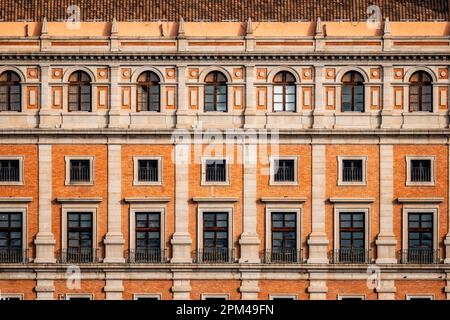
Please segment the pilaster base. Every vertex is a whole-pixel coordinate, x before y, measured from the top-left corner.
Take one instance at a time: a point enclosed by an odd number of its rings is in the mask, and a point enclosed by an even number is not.
[[[262,261],[261,260],[258,254],[259,250],[260,241],[257,235],[242,234],[241,239],[239,240],[241,256],[240,255],[239,263],[259,263]]]
[[[38,234],[34,240],[36,251],[36,258],[34,259],[34,263],[57,263],[54,255],[54,250],[56,242],[52,234]]]
[[[311,235],[308,241],[309,249],[309,257],[307,263],[310,264],[327,264],[329,261],[327,254],[329,240],[325,237],[327,236],[319,235]]]
[[[54,128],[59,128],[61,124],[61,118],[59,114],[54,114],[49,111],[41,111],[39,114],[39,128],[45,128],[49,129]]]
[[[395,297],[396,289],[394,280],[382,280],[381,284],[381,288],[375,290],[378,294],[378,299],[381,300],[395,300]]]
[[[377,256],[376,263],[379,264],[395,264],[397,263],[396,252],[395,253],[396,249],[397,240],[392,236],[378,236],[378,239],[376,240],[377,250]]]
[[[240,286],[239,290],[241,293],[241,299],[244,300],[258,300],[258,295],[260,291],[260,289],[258,285],[258,280],[242,280],[241,287]]]
[[[124,287],[123,289],[122,279],[107,279],[106,282],[104,289],[106,296],[105,300],[122,300],[123,298],[122,293],[123,295]]]
[[[172,288],[173,296],[173,300],[190,300],[190,293],[191,289],[190,284],[190,280],[175,280],[174,279]]]
[[[326,285],[326,281],[324,280],[310,280],[310,284],[308,288],[309,298],[311,300],[325,300],[327,299],[327,295],[328,289]]]
[[[54,294],[54,283],[53,279],[47,279],[48,275],[45,273],[43,274],[38,272],[37,274],[37,278],[35,290],[36,294],[36,300],[53,300],[55,299]]]
[[[124,263],[125,261],[123,253],[124,247],[124,240],[122,235],[114,234],[115,235],[109,234],[110,235],[107,234],[104,240],[105,248],[105,257],[103,261],[105,263]]]
[[[192,263],[191,249],[192,241],[190,235],[186,233],[175,233],[171,241],[172,247],[172,256],[171,263]]]
[[[445,256],[444,263],[446,264],[450,264],[450,235],[447,235],[444,241],[445,251]]]
[[[109,117],[108,128],[128,128],[130,124],[129,121],[129,117],[125,117],[120,114],[120,111],[119,113],[115,112],[116,113],[109,113]]]
[[[382,129],[399,128],[402,126],[402,115],[397,113],[395,113],[392,111],[382,111],[381,116],[381,122],[380,126]]]

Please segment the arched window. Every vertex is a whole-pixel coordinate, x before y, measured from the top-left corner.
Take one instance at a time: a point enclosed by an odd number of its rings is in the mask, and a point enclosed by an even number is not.
[[[431,112],[433,111],[432,104],[432,80],[429,74],[422,71],[420,71],[413,74],[410,79],[409,96],[409,111],[422,111]]]
[[[296,93],[295,78],[292,74],[288,72],[283,71],[276,74],[273,81],[274,82],[273,93],[273,111],[288,111],[295,112],[296,108]]]
[[[217,71],[213,71],[206,76],[205,81],[204,107],[204,111],[216,111],[227,112],[227,80],[223,73]]]
[[[160,112],[160,79],[155,73],[150,71],[146,71],[139,76],[137,80],[137,111],[153,111]]]
[[[21,89],[20,78],[17,73],[10,71],[4,71],[0,76],[0,111],[21,111]]]
[[[92,111],[91,102],[91,80],[89,76],[86,72],[82,71],[76,71],[70,75],[69,80],[69,95],[68,111]]]
[[[363,78],[360,73],[352,71],[345,74],[342,79],[342,112],[351,111],[364,112],[364,89]]]

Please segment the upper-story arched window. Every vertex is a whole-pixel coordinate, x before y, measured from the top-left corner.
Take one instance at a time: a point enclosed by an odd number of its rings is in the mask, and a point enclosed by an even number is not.
[[[150,71],[146,71],[139,76],[137,80],[137,111],[153,111],[160,112],[160,79],[155,73]]]
[[[18,74],[14,72],[10,71],[4,71],[0,76],[0,111],[21,111],[21,89],[20,78]]]
[[[422,71],[418,71],[412,75],[410,79],[409,96],[409,111],[424,111],[431,112],[433,111],[432,102],[433,101],[432,94],[432,80],[429,74]]]
[[[276,74],[273,81],[274,82],[273,91],[273,111],[296,111],[296,94],[295,77],[289,72],[283,71]]]
[[[204,107],[204,111],[216,111],[227,112],[227,80],[224,74],[217,71],[213,71],[206,76],[205,81]]]
[[[76,71],[70,75],[69,80],[68,111],[92,111],[92,107],[91,86],[91,80],[89,76],[86,72],[82,71]]]
[[[342,110],[343,112],[350,111],[364,112],[364,83],[362,75],[359,73],[354,71],[350,71],[345,74],[342,79],[342,98],[341,96]]]

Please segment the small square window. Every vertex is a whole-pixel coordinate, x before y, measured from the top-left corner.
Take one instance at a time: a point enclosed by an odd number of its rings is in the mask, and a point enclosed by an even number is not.
[[[81,184],[93,184],[93,157],[66,157],[66,184],[70,185],[71,183],[76,185]]]
[[[162,182],[162,157],[150,157],[144,156],[146,157],[134,157],[134,185],[160,185]]]
[[[8,156],[4,158],[0,158],[0,184],[22,184],[22,158],[20,157],[9,158]]]
[[[293,185],[297,184],[297,157],[270,157],[270,185]]]
[[[338,157],[338,185],[366,185],[366,157]]]
[[[207,158],[202,160],[202,184],[229,184],[228,159],[224,158]]]
[[[435,185],[434,178],[434,157],[407,157],[407,178],[406,185]]]

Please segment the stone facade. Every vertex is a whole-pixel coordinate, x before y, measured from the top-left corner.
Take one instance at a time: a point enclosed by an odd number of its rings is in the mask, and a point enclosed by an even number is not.
[[[406,299],[416,296],[449,299],[450,221],[449,58],[449,22],[385,22],[375,27],[365,23],[323,21],[309,22],[260,22],[249,20],[245,22],[82,22],[77,26],[61,22],[0,22],[0,74],[8,70],[20,75],[21,112],[5,111],[0,112],[0,157],[22,158],[22,183],[0,185],[0,210],[24,213],[23,248],[28,249],[23,263],[0,263],[0,295],[19,295],[25,299],[64,299],[77,296],[98,299],[133,299],[144,295],[166,299],[202,299],[211,296],[232,299],[270,299],[284,296],[299,299],[339,299],[352,296],[368,299]],[[365,248],[369,258],[357,263],[337,263],[334,254],[339,248],[337,215],[343,210],[365,212]],[[433,248],[438,254],[432,263],[405,263],[401,253],[408,249],[406,214],[422,210],[434,213]],[[93,246],[99,257],[89,263],[65,263],[60,257],[67,248],[67,212],[92,212],[93,216]],[[161,212],[161,249],[166,259],[151,263],[138,263],[129,258],[135,247],[135,212],[154,211]],[[228,213],[229,260],[218,263],[202,263],[197,259],[203,243],[201,213],[214,210]],[[300,254],[297,260],[277,264],[266,259],[271,248],[270,215],[272,211],[291,211],[297,214],[296,238]],[[76,71],[84,71],[90,78],[91,112],[69,112],[69,76]],[[432,111],[410,112],[410,77],[420,70],[432,78]],[[138,110],[137,78],[148,70],[159,76],[160,112]],[[205,77],[216,70],[226,77],[227,112],[205,111]],[[363,77],[364,112],[342,111],[342,77],[353,70]],[[280,72],[289,72],[295,78],[295,111],[274,112],[274,77]],[[428,185],[410,185],[408,175],[409,159],[416,157],[432,158],[433,178]],[[207,157],[227,158],[227,180],[221,185],[204,184],[204,162]],[[271,163],[275,157],[295,159],[297,179],[286,185],[273,183]],[[88,184],[73,185],[68,182],[68,160],[81,157],[91,160],[92,176]],[[138,158],[159,159],[161,179],[152,184],[137,184],[135,165]],[[363,159],[365,179],[360,184],[344,185],[339,173],[345,157]]]

